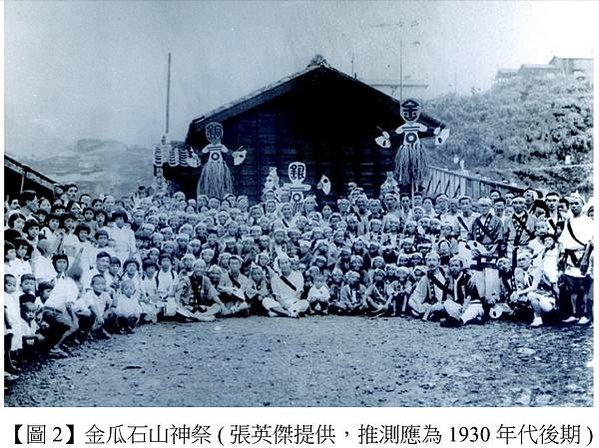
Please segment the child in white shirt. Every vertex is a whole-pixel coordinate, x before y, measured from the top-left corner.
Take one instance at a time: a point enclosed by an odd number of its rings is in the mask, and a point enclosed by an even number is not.
[[[325,283],[325,276],[320,272],[313,275],[313,284],[308,293],[307,299],[310,305],[309,311],[310,315],[314,313],[319,314],[328,314],[328,309],[331,295],[327,286]]]
[[[139,322],[142,311],[139,301],[139,291],[136,290],[134,282],[129,279],[122,279],[120,291],[117,296],[117,302],[115,310],[117,327],[121,332],[129,334],[135,332],[134,328]]]

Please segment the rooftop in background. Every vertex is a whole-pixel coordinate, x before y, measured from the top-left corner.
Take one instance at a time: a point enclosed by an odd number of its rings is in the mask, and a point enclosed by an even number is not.
[[[505,83],[516,77],[543,76],[566,76],[575,75],[580,76],[593,82],[593,59],[589,58],[562,58],[554,55],[548,64],[522,64],[519,69],[511,68],[506,68],[498,69],[494,81],[496,85]]]
[[[425,99],[429,84],[421,81],[409,79],[407,76],[403,78],[402,89],[404,98],[412,98]],[[361,81],[394,98],[399,100],[399,90],[400,84],[398,79],[360,79]]]

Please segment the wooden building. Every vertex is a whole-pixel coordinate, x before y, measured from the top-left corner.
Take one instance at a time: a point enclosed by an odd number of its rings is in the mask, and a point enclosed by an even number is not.
[[[54,197],[54,187],[57,183],[43,174],[5,154],[4,157],[4,176],[5,196],[11,199],[18,198],[24,190],[31,190],[36,191],[38,195],[51,199]]]
[[[355,182],[369,194],[377,194],[387,172],[393,169],[396,144],[392,149],[380,149],[374,139],[381,134],[381,129],[392,131],[404,122],[400,115],[399,104],[397,100],[366,84],[329,66],[324,59],[317,57],[303,71],[193,120],[189,127],[186,143],[198,151],[207,144],[204,127],[211,122],[220,122],[224,129],[223,143],[232,151],[242,146],[248,151],[244,164],[234,167],[230,155],[226,158],[235,182],[236,194],[244,194],[254,201],[259,199],[270,167],[277,167],[279,178],[288,183],[287,169],[289,162],[300,161],[306,163],[307,177],[305,182],[313,186],[311,192],[321,197],[322,193],[315,187],[323,174],[331,180],[332,190],[328,200],[345,194],[348,182]],[[164,169],[165,177],[175,183],[175,188],[185,192],[190,197],[195,197],[198,169],[176,167]],[[425,136],[432,137],[432,130],[441,124],[422,113],[420,121],[429,127],[430,133]]]

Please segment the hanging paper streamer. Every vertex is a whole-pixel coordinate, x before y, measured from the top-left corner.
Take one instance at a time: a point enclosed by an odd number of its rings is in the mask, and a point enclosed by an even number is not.
[[[207,139],[210,143],[202,149],[201,153],[209,155],[207,161],[202,171],[198,185],[198,195],[203,194],[221,199],[227,194],[233,192],[233,180],[229,168],[223,158],[222,154],[229,151],[227,147],[221,143],[223,135],[223,129],[221,123],[211,122],[206,125],[205,131]]]
[[[330,194],[331,188],[331,184],[330,180],[326,175],[322,175],[321,179],[317,185],[317,189],[320,189],[326,195]]]
[[[391,148],[391,142],[389,133],[385,131],[382,131],[382,135],[376,138],[375,140],[378,145],[386,149]]]
[[[449,136],[450,132],[449,128],[444,128],[438,127],[434,129],[435,141],[435,146],[439,146],[445,143],[445,142]]]
[[[247,152],[246,150],[241,150],[242,146],[240,148],[232,153],[234,165],[236,166],[241,164],[245,160]]]
[[[190,158],[188,158],[187,162],[190,167],[195,168],[199,167],[201,164],[201,162],[198,156],[196,151],[192,148],[191,150],[191,154],[192,154]]]
[[[269,173],[266,178],[263,190],[263,194],[272,191],[274,192],[275,198],[280,198],[280,194],[281,190],[280,181],[277,171],[277,167],[269,167]]]

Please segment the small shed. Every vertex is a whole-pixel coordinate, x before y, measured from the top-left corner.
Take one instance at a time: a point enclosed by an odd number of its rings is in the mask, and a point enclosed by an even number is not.
[[[236,194],[246,194],[252,200],[259,200],[270,167],[277,167],[279,178],[286,183],[288,163],[300,160],[306,164],[307,177],[305,182],[312,185],[312,193],[322,195],[315,187],[323,174],[331,180],[332,192],[326,199],[333,199],[346,193],[348,182],[355,182],[369,194],[377,194],[387,172],[393,169],[396,144],[392,149],[381,149],[374,141],[383,129],[389,132],[405,122],[400,115],[399,101],[369,85],[333,68],[321,57],[316,57],[304,70],[193,120],[190,125],[185,143],[198,151],[207,144],[204,127],[211,122],[220,122],[224,129],[223,143],[232,151],[242,146],[248,151],[244,163],[234,167],[229,155],[226,159],[234,178]],[[177,167],[165,170],[165,177],[190,197],[195,197],[199,169]],[[431,129],[424,137],[432,137],[432,130],[441,124],[423,113],[419,120]]]

